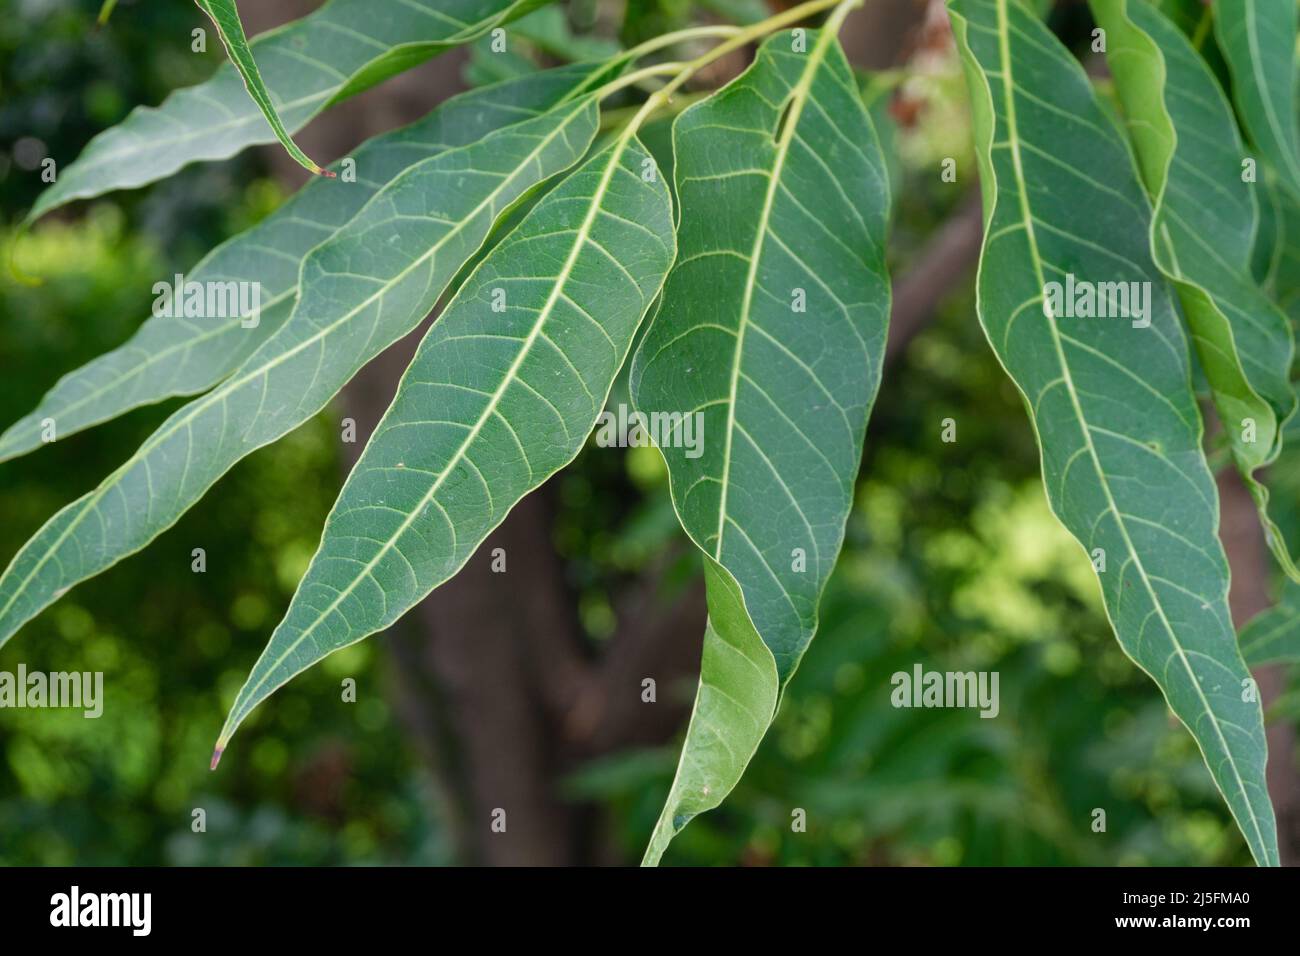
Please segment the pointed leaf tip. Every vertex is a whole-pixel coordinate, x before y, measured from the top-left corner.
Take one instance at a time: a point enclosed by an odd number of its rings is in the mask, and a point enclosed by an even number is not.
[[[258,66],[246,35],[234,0],[196,0],[197,4],[213,23],[227,52],[230,61],[241,76],[248,93],[266,119],[275,135],[291,158],[314,174],[325,175],[324,170],[300,149],[283,121]]]
[[[332,0],[306,16],[249,39],[249,62],[277,64],[265,85],[273,103],[285,104],[285,134],[296,132],[322,111],[430,58],[456,48],[538,7],[538,0]],[[159,106],[134,109],[124,121],[96,136],[75,161],[59,165],[57,182],[48,185],[38,198],[34,220],[74,200],[91,198],[116,190],[137,188],[170,176],[192,163],[226,159],[248,147],[277,141],[276,129],[262,122],[263,106],[247,94],[243,83],[231,83],[227,71],[220,68],[202,83],[173,91]]]
[[[216,746],[212,755],[210,763],[210,771],[215,771],[219,763],[224,750],[222,746]]]

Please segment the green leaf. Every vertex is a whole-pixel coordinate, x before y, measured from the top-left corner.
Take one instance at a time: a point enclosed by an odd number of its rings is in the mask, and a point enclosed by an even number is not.
[[[706,554],[704,564],[709,609],[701,660],[701,678],[677,770],[668,797],[645,854],[645,864],[657,864],[674,836],[696,815],[719,806],[743,774],[767,730],[777,707],[780,682],[773,656],[752,624],[737,584],[719,564]]]
[[[1171,298],[1149,251],[1150,210],[1127,145],[1101,108],[1081,67],[1043,24],[1012,0],[950,0],[950,14],[971,90],[985,207],[985,237],[977,283],[977,312],[988,339],[1027,403],[1040,444],[1046,490],[1053,511],[1093,558],[1108,613],[1121,647],[1157,683],[1174,713],[1189,728],[1257,862],[1277,864],[1276,827],[1265,784],[1266,747],[1260,703],[1242,692],[1249,675],[1238,650],[1227,607],[1228,568],[1218,537],[1217,492],[1201,449],[1202,425],[1193,395],[1186,340]],[[1085,282],[1148,282],[1147,327],[1134,328],[1130,319],[1073,318],[1048,305],[1048,281],[1065,283],[1070,274]]]
[[[1108,32],[1108,57],[1149,193],[1156,197],[1150,239],[1155,263],[1175,285],[1238,468],[1255,499],[1274,555],[1290,577],[1300,580],[1282,534],[1267,513],[1268,493],[1254,473],[1275,460],[1282,447],[1283,425],[1297,409],[1289,377],[1294,348],[1290,322],[1254,281],[1250,268],[1259,214],[1251,185],[1243,180],[1244,150],[1231,108],[1208,68],[1178,28],[1147,3],[1127,0],[1092,0],[1098,23]]]
[[[1290,318],[1293,329],[1300,327],[1300,202],[1292,192],[1281,187],[1278,176],[1270,169],[1265,169],[1260,185],[1261,224],[1254,255],[1255,276],[1274,301]]]
[[[1244,127],[1265,162],[1277,170],[1285,188],[1300,196],[1300,139],[1297,134],[1296,67],[1297,5],[1289,0],[1214,0],[1215,33],[1232,77],[1233,93]]]
[[[296,132],[325,108],[537,7],[543,0],[333,0],[311,15],[255,38],[249,46],[257,60],[270,100],[288,133]],[[224,63],[208,82],[172,93],[158,108],[138,107],[121,123],[95,136],[76,161],[59,170],[57,181],[41,194],[28,216],[28,222],[71,201],[119,189],[135,188],[169,176],[189,163],[229,158],[251,145],[273,142],[277,136],[246,91],[238,70]]]
[[[1214,35],[1214,8],[1205,0],[1160,0],[1153,4],[1186,36],[1193,47],[1209,68],[1223,89],[1228,87],[1229,70],[1217,45]]]
[[[757,23],[771,16],[772,12],[767,0],[700,0],[700,5],[730,21],[740,25],[749,25]]]
[[[217,384],[242,364],[290,316],[297,299],[298,278],[304,256],[354,216],[376,192],[413,165],[447,149],[469,145],[493,131],[549,109],[567,95],[608,75],[608,71],[584,65],[559,68],[454,97],[411,126],[370,139],[349,158],[351,175],[332,183],[314,179],[262,222],[217,247],[183,277],[188,283],[257,283],[260,312],[255,325],[238,317],[155,316],[145,321],[130,341],[61,378],[34,410],[0,435],[0,462],[23,454],[42,445],[43,422],[52,421],[59,440],[135,408],[175,396],[199,394]]]
[[[287,612],[234,703],[214,753],[214,765],[237,727],[257,704],[316,661],[383,628],[457,572],[516,503],[575,457],[598,417],[642,319],[660,289],[675,252],[671,200],[651,159],[628,126],[615,142],[600,150],[550,193],[479,263],[425,338],[399,386],[398,393],[344,487],[330,515],[322,542]]]
[[[1241,631],[1240,644],[1244,660],[1252,667],[1277,663],[1300,663],[1300,587],[1289,583],[1283,593],[1282,599],[1275,605],[1256,615]]]
[[[835,16],[825,31],[806,31],[806,52],[794,52],[790,31],[769,39],[748,71],[714,95],[683,112],[674,125],[675,177],[681,209],[679,258],[666,285],[661,308],[635,357],[630,381],[634,402],[643,415],[703,415],[703,443],[697,447],[661,447],[670,475],[673,501],[684,529],[708,558],[712,623],[696,708],[672,792],[645,859],[652,864],[691,815],[716,804],[732,789],[773,717],[772,706],[816,631],[818,602],[843,540],[867,419],[879,382],[891,295],[883,255],[889,202],[886,166],[850,69],[835,37]],[[727,658],[737,651],[757,667],[767,685],[758,687],[754,668],[730,667]],[[722,719],[730,709],[758,713],[762,719]],[[761,663],[751,630],[772,657]]]
[[[348,224],[304,259],[299,284],[302,293],[291,316],[226,382],[173,414],[128,461],[91,492],[56,514],[23,548],[0,579],[0,644],[66,589],[140,549],[174,522],[223,474],[246,454],[281,437],[321,409],[364,363],[420,323],[461,266],[484,241],[500,215],[536,184],[576,163],[593,140],[599,119],[595,97],[586,96],[491,134],[469,146],[447,150],[412,166],[378,193]]]
[[[899,194],[903,188],[905,170],[899,147],[900,131],[898,121],[891,115],[890,108],[898,82],[892,77],[886,77],[880,74],[869,74],[860,78],[860,85],[862,100],[875,130],[887,168],[891,196]]]
[[[213,21],[231,62],[240,74],[248,93],[269,124],[278,140],[293,159],[312,173],[332,178],[335,174],[320,167],[299,148],[283,124],[259,70],[245,34],[234,0],[196,0],[197,5]]]
[[[512,35],[518,35],[545,53],[567,62],[608,59],[618,55],[620,48],[617,42],[602,37],[575,34],[570,27],[564,9],[554,6],[547,6],[519,19],[508,32]]]

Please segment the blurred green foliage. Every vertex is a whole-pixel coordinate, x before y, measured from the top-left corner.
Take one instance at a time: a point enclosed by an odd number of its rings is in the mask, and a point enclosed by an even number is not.
[[[448,854],[428,779],[407,752],[385,700],[377,647],[361,644],[295,684],[278,707],[260,718],[241,758],[212,775],[206,766],[221,719],[312,554],[340,479],[338,430],[332,416],[322,416],[275,446],[245,460],[184,519],[143,552],[72,592],[0,651],[0,671],[104,671],[106,707],[99,720],[60,710],[0,710],[0,864],[64,864],[442,862]],[[187,171],[152,190],[119,195],[40,224],[17,249],[22,269],[45,280],[36,289],[0,281],[0,418],[6,425],[27,412],[57,377],[122,342],[149,313],[153,282],[187,268],[209,247],[260,219],[284,197],[250,157]],[[189,32],[203,17],[193,5],[123,3],[105,30],[94,29],[95,5],[3,1],[0,7],[0,213],[9,223],[19,219],[41,187],[38,168],[25,168],[14,154],[38,147],[61,162],[70,161],[93,131],[118,121],[135,102],[158,102],[170,88],[203,78],[218,60],[189,52]],[[6,562],[46,519],[121,463],[179,401],[74,435],[0,468],[0,560]],[[357,704],[340,702],[342,678],[357,679]],[[193,573],[191,551],[205,549],[207,572]],[[205,810],[207,833],[193,832],[195,808]]]
[[[722,808],[691,823],[667,857],[678,864],[964,864],[1248,863],[1189,736],[1172,722],[1156,688],[1122,655],[1109,631],[1087,559],[1046,509],[1031,430],[1017,396],[982,339],[967,282],[897,365],[888,369],[873,418],[846,548],[824,601],[821,631],[791,686],[776,724],[738,789]],[[250,721],[237,759],[210,775],[207,760],[222,716],[309,560],[340,482],[338,423],[328,413],[241,463],[186,517],[143,552],[72,592],[0,651],[0,670],[104,670],[107,705],[97,721],[66,711],[0,710],[0,864],[439,863],[453,859],[435,793],[386,702],[383,642],[362,642],[296,679]],[[19,249],[22,268],[46,279],[40,288],[0,284],[0,425],[24,415],[58,376],[121,342],[148,313],[152,285],[268,212],[282,196],[251,156],[186,171],[148,191],[115,196],[41,224]],[[123,3],[104,31],[92,28],[97,5],[0,1],[0,214],[14,222],[41,188],[32,150],[69,161],[94,131],[208,73],[215,60],[189,54],[188,33],[202,15],[184,4]],[[675,588],[699,570],[676,527],[661,461],[651,449],[588,450],[560,480],[557,537],[593,644],[609,640],[615,625],[609,593],[673,549]],[[7,561],[44,520],[121,463],[176,403],[135,413],[0,466],[0,561]],[[935,166],[945,155],[972,169],[959,74],[948,62],[903,86],[924,108],[900,132],[893,268],[898,272],[969,187],[940,182]],[[607,830],[628,861],[638,858],[674,769],[676,746],[616,755],[573,774],[566,792],[606,807]],[[890,676],[919,662],[927,669],[999,671],[1002,713],[985,721],[973,710],[894,709]],[[674,0],[635,0],[618,39],[626,45],[688,22],[692,5]],[[552,58],[567,35],[546,23],[534,50]],[[717,0],[707,6],[753,17],[757,2]],[[358,703],[341,702],[340,682],[357,680]],[[481,53],[471,61],[470,80],[490,79]],[[597,22],[595,4],[575,2],[573,15]],[[190,570],[194,547],[206,549],[207,572]],[[956,420],[957,442],[941,441],[943,419]],[[790,829],[794,809],[806,810],[807,833]],[[1094,808],[1106,810],[1106,833],[1092,832]],[[207,833],[193,832],[194,809],[205,810]],[[690,699],[693,685],[660,689]],[[889,93],[872,110],[884,122]]]
[[[376,648],[365,644],[337,656],[291,689],[280,707],[266,711],[241,759],[212,776],[206,764],[222,715],[311,556],[339,480],[337,425],[322,416],[271,449],[248,458],[193,511],[145,551],[77,589],[0,651],[0,671],[104,671],[106,700],[102,718],[57,710],[0,710],[0,863],[341,862],[443,858],[424,784],[409,760],[384,698]],[[41,287],[0,286],[1,419],[11,422],[27,409],[56,375],[119,343],[149,311],[152,284],[169,269],[153,242],[128,229],[120,209],[101,202],[76,223],[49,222],[22,246],[25,266],[46,279]],[[0,484],[0,550],[7,560],[52,512],[87,490],[137,446],[170,408],[154,408],[60,441],[4,466]],[[341,703],[342,678],[357,679],[358,703]],[[192,832],[194,809],[206,811],[207,835]],[[206,572],[191,571],[193,548],[205,549]]]

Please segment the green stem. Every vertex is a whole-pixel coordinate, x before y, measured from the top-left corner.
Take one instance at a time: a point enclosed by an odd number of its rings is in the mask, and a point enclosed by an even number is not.
[[[733,36],[742,31],[741,27],[726,25],[709,25],[683,29],[656,37],[628,50],[625,55],[634,60],[660,49],[695,39]]]
[[[669,62],[651,65],[618,77],[596,90],[595,95],[598,99],[604,99],[616,92],[629,86],[635,85],[650,77],[666,75],[677,75],[687,64],[680,62]]]
[[[808,0],[808,1],[737,32],[714,48],[686,64],[685,69],[657,93],[666,98],[701,69],[727,53],[790,24],[798,22],[824,10],[836,7],[825,27],[837,31],[844,18],[851,9],[861,5],[865,0]]]
[[[638,105],[601,111],[601,129],[605,131],[619,128],[639,109]],[[710,90],[675,95],[666,105],[663,112],[670,116],[680,112],[702,99],[712,94]]]
[[[639,82],[647,77],[674,73],[673,78],[649,97],[629,122],[632,134],[654,110],[669,103],[673,93],[703,68],[728,53],[781,28],[833,7],[834,11],[827,20],[826,28],[836,33],[850,10],[861,5],[865,0],[809,0],[746,28],[699,27],[666,34],[628,52],[635,57],[686,38],[698,36],[725,36],[724,41],[694,59],[684,63],[658,64],[635,71],[612,81],[596,91],[597,98],[602,99],[616,91]]]

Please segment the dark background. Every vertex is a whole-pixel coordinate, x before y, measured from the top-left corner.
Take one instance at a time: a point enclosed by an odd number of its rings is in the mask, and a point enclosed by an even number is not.
[[[212,774],[207,759],[227,708],[304,572],[356,446],[340,441],[340,418],[355,418],[362,442],[386,406],[419,333],[379,357],[325,414],[239,464],[195,509],[144,551],[71,592],[0,649],[0,670],[103,670],[105,714],[0,710],[0,864],[260,864],[625,863],[637,860],[667,791],[694,688],[704,613],[697,558],[676,526],[657,452],[588,447],[576,464],[531,496],[484,546],[508,549],[506,581],[479,558],[388,632],[331,656],[260,707]],[[862,75],[897,169],[893,262],[896,312],[884,382],[873,415],[844,552],[825,597],[821,628],[754,763],[724,806],[690,824],[664,859],[673,864],[1244,864],[1250,861],[1193,743],[1110,634],[1087,558],[1047,510],[1030,423],[974,318],[972,276],[980,231],[963,82],[942,19],[927,2],[882,0],[851,16],[843,40]],[[266,215],[302,181],[302,171],[269,146],[137,191],[77,204],[48,217],[16,247],[24,270],[45,278],[40,287],[0,283],[0,427],[24,415],[59,376],[122,342],[149,313],[153,283],[189,268],[208,248]],[[207,23],[196,6],[160,0],[124,0],[104,29],[94,27],[98,3],[0,0],[0,216],[5,246],[40,189],[40,159],[69,163],[95,132],[209,74],[223,57],[214,35],[205,55],[190,53],[190,30]],[[178,403],[147,408],[0,466],[0,562],[7,562],[43,521],[118,465]],[[366,137],[412,120],[467,84],[564,58],[512,29],[511,61],[461,50],[329,111],[298,138],[313,158],[330,161]],[[926,669],[999,671],[1002,713],[990,721],[969,710],[898,710],[889,705],[890,675],[920,662]],[[578,1],[564,7],[580,28],[624,44],[758,2]],[[1239,619],[1265,604],[1269,585],[1259,534],[1239,487],[1225,481],[1225,524]],[[1284,859],[1295,850],[1294,726],[1300,701],[1276,671],[1263,675],[1270,707],[1275,795],[1284,826]],[[303,0],[243,4],[250,35],[310,10]],[[1065,3],[1052,21],[1065,36],[1086,35],[1086,15]],[[939,181],[942,158],[958,160],[958,183]],[[642,678],[657,679],[658,703],[641,703]],[[508,809],[507,834],[488,829],[495,807]],[[191,548],[206,548],[207,572],[191,572]],[[956,419],[958,441],[941,442],[942,419]],[[791,832],[793,809],[807,811],[807,833]],[[341,701],[343,679],[356,679],[357,702]],[[1106,810],[1107,832],[1092,832],[1093,808]],[[195,808],[206,811],[207,832],[192,832]],[[744,66],[725,62],[713,83]],[[665,141],[666,122],[646,138]]]

